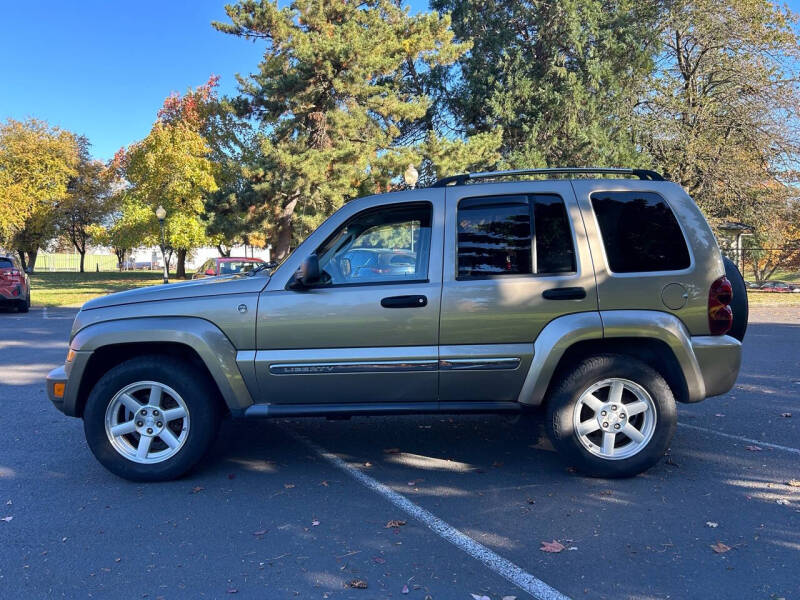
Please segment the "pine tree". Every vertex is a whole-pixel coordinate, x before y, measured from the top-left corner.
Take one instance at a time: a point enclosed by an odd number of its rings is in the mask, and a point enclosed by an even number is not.
[[[657,37],[654,24],[660,13],[660,2],[643,2],[635,0],[560,0],[556,2],[524,0],[431,0],[433,9],[451,12],[456,39],[472,42],[472,50],[460,59],[449,106],[456,121],[469,133],[503,130],[503,153],[511,167],[603,165],[635,165],[638,160],[630,125],[642,81],[652,69]]]
[[[238,78],[242,94],[236,102],[240,115],[259,120],[264,132],[260,142],[260,156],[251,173],[253,207],[273,226],[274,256],[281,260],[290,250],[296,230],[302,235],[347,200],[360,194],[386,190],[396,183],[410,161],[420,161],[420,149],[403,146],[403,134],[429,115],[430,100],[423,90],[410,84],[411,69],[423,73],[455,61],[468,47],[453,42],[448,17],[432,13],[410,16],[407,10],[390,0],[368,0],[361,2],[322,0],[298,0],[281,9],[276,2],[245,0],[225,8],[231,23],[214,23],[218,30],[265,44],[264,56],[254,76]],[[423,126],[415,141],[435,135]]]

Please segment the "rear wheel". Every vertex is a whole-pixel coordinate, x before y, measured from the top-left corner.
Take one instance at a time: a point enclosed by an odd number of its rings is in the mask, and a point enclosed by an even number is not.
[[[174,363],[175,359],[156,356],[146,356],[126,361],[108,371],[92,389],[84,411],[84,427],[87,441],[96,458],[109,470],[119,476],[134,481],[162,481],[180,477],[193,467],[211,446],[216,436],[220,418],[220,403],[215,393],[209,393],[216,388],[207,374],[186,363]]]
[[[30,304],[30,291],[28,293],[25,300],[20,301],[17,308],[19,313],[25,313],[29,312]]]
[[[629,477],[641,473],[656,463],[667,450],[676,426],[676,408],[673,394],[662,376],[646,364],[628,356],[607,354],[587,358],[575,369],[561,378],[548,402],[546,428],[554,446],[568,463],[588,475],[598,477]]]

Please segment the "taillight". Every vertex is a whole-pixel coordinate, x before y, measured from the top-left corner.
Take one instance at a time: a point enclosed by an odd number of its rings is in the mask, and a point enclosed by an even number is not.
[[[4,274],[4,278],[8,280],[15,281],[19,281],[20,279],[20,271],[16,269],[12,269],[10,270],[5,272]]]
[[[732,286],[729,280],[724,276],[713,282],[709,291],[708,302],[708,320],[710,333],[713,335],[724,335],[730,330],[733,324],[733,313],[730,306],[733,296]]]

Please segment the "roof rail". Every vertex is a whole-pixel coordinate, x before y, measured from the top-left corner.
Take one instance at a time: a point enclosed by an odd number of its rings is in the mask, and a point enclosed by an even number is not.
[[[472,180],[525,175],[557,175],[590,174],[621,175],[635,176],[642,180],[651,181],[664,181],[664,177],[655,171],[642,169],[599,167],[559,167],[557,168],[540,168],[485,172],[469,173],[442,178],[435,182],[431,187],[445,187],[451,185],[462,185]]]

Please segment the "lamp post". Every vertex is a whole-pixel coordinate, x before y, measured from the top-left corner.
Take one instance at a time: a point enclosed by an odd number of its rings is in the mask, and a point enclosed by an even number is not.
[[[163,206],[159,205],[155,212],[155,214],[160,224],[161,244],[160,248],[162,253],[163,267],[164,270],[163,275],[163,283],[165,284],[169,283],[168,276],[168,267],[166,259],[166,253],[165,230],[164,223],[167,213]]]

